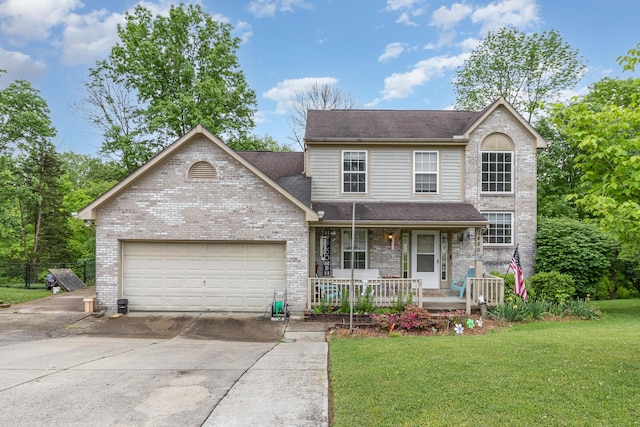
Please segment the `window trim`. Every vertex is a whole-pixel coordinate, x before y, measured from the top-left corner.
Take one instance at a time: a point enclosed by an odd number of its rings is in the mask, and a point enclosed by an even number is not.
[[[368,150],[353,150],[345,149],[341,151],[341,181],[340,194],[367,194],[369,189],[368,183],[369,179],[368,175],[369,167]],[[364,172],[360,171],[354,173],[364,173],[364,191],[345,191],[345,173],[353,174],[353,171],[345,171],[344,164],[345,166],[345,153],[359,153],[364,154],[364,164],[365,168]]]
[[[515,151],[503,150],[483,150],[480,154],[480,190],[481,194],[497,194],[501,195],[508,194],[514,194],[514,187],[515,181],[514,177],[515,173]],[[494,154],[508,154],[512,157],[509,163],[510,167],[509,176],[510,178],[509,182],[510,190],[506,191],[492,190],[484,190],[484,186],[485,182],[483,178],[484,172],[484,167],[485,163],[483,159],[485,154],[489,155]],[[498,185],[498,181],[493,181],[487,180],[488,186],[494,185]],[[501,184],[504,184],[508,181],[502,181]],[[493,163],[487,162],[489,165]]]
[[[350,269],[351,267],[345,265],[345,253],[347,252],[351,253],[351,249],[346,249],[348,243],[349,247],[351,243],[351,228],[343,228],[341,231],[341,242],[340,249],[342,258],[341,263],[342,268],[346,269]],[[364,253],[364,265],[363,269],[368,269],[368,229],[364,228],[355,228],[356,236],[360,233],[363,233],[364,237],[364,249],[358,249],[354,248],[354,255],[357,253]],[[356,247],[358,246],[357,244],[358,240],[356,240]],[[359,268],[353,268],[356,269],[361,269]]]
[[[490,222],[487,228],[483,228],[482,237],[483,246],[500,247],[509,247],[514,245],[514,234],[515,226],[514,228],[515,213],[511,211],[482,211],[481,214]],[[500,243],[494,242],[489,242],[489,234],[492,229],[492,225],[495,229],[496,222],[488,217],[490,215],[509,215],[510,220],[509,223],[509,232],[510,242],[504,242]],[[498,237],[499,237],[496,233],[495,235],[496,241]],[[500,237],[504,238],[504,235]]]
[[[440,194],[440,152],[437,150],[414,150],[412,157],[412,194],[417,195],[425,196],[432,195],[436,195]],[[436,172],[418,172],[416,169],[416,156],[418,153],[423,154],[435,154],[436,158],[436,163],[435,161],[436,168]],[[435,175],[436,183],[436,192],[418,192],[416,188],[416,179],[418,174],[425,175]]]

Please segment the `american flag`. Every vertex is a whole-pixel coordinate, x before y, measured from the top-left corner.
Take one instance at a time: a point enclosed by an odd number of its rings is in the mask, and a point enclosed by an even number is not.
[[[521,296],[525,301],[528,299],[527,291],[526,290],[522,268],[520,263],[520,259],[518,251],[518,246],[515,250],[509,266],[514,272],[514,280],[515,278],[514,287],[514,293]]]

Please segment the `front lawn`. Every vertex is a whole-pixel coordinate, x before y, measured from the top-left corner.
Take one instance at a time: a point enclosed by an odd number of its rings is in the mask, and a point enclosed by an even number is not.
[[[640,415],[640,299],[597,302],[603,313],[601,320],[548,322],[541,321],[506,327],[484,335],[436,336],[431,337],[399,336],[384,338],[356,338],[334,339],[330,342],[330,372],[333,426],[520,426],[585,426],[638,425]]]

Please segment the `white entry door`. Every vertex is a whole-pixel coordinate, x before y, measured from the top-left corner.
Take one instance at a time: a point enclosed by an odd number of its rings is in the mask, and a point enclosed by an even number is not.
[[[439,231],[416,230],[412,232],[412,278],[422,279],[422,283],[423,289],[440,289],[440,235]]]

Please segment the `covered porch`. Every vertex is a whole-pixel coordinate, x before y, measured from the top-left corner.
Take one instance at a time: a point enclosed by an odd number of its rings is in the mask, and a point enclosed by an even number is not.
[[[483,230],[489,223],[473,205],[466,203],[392,203],[380,202],[332,203],[325,202],[312,204],[321,220],[310,225],[310,259],[307,300],[309,309],[320,305],[341,306],[344,297],[350,294],[352,266],[354,274],[353,293],[356,297],[365,295],[369,287],[374,304],[381,307],[393,306],[400,298],[433,311],[463,309],[469,312],[478,305],[480,295],[489,306],[502,303],[504,294],[502,279],[486,274],[483,268]],[[469,291],[455,294],[449,292],[453,282],[465,282]],[[471,270],[479,273],[468,279],[466,273]]]
[[[340,278],[314,277],[308,279],[308,310],[324,305],[338,308],[344,302],[348,302],[349,295],[354,295],[354,304],[358,297],[370,296],[375,307],[391,307],[401,302],[416,305],[432,312],[463,310],[468,314],[472,314],[472,310],[479,310],[482,302],[488,307],[494,307],[504,302],[504,280],[498,277],[483,273],[482,277],[467,278],[467,286],[464,296],[460,298],[458,292],[452,293],[447,289],[435,291],[422,290],[421,279],[385,278],[365,279],[353,277],[353,287],[351,278]]]

